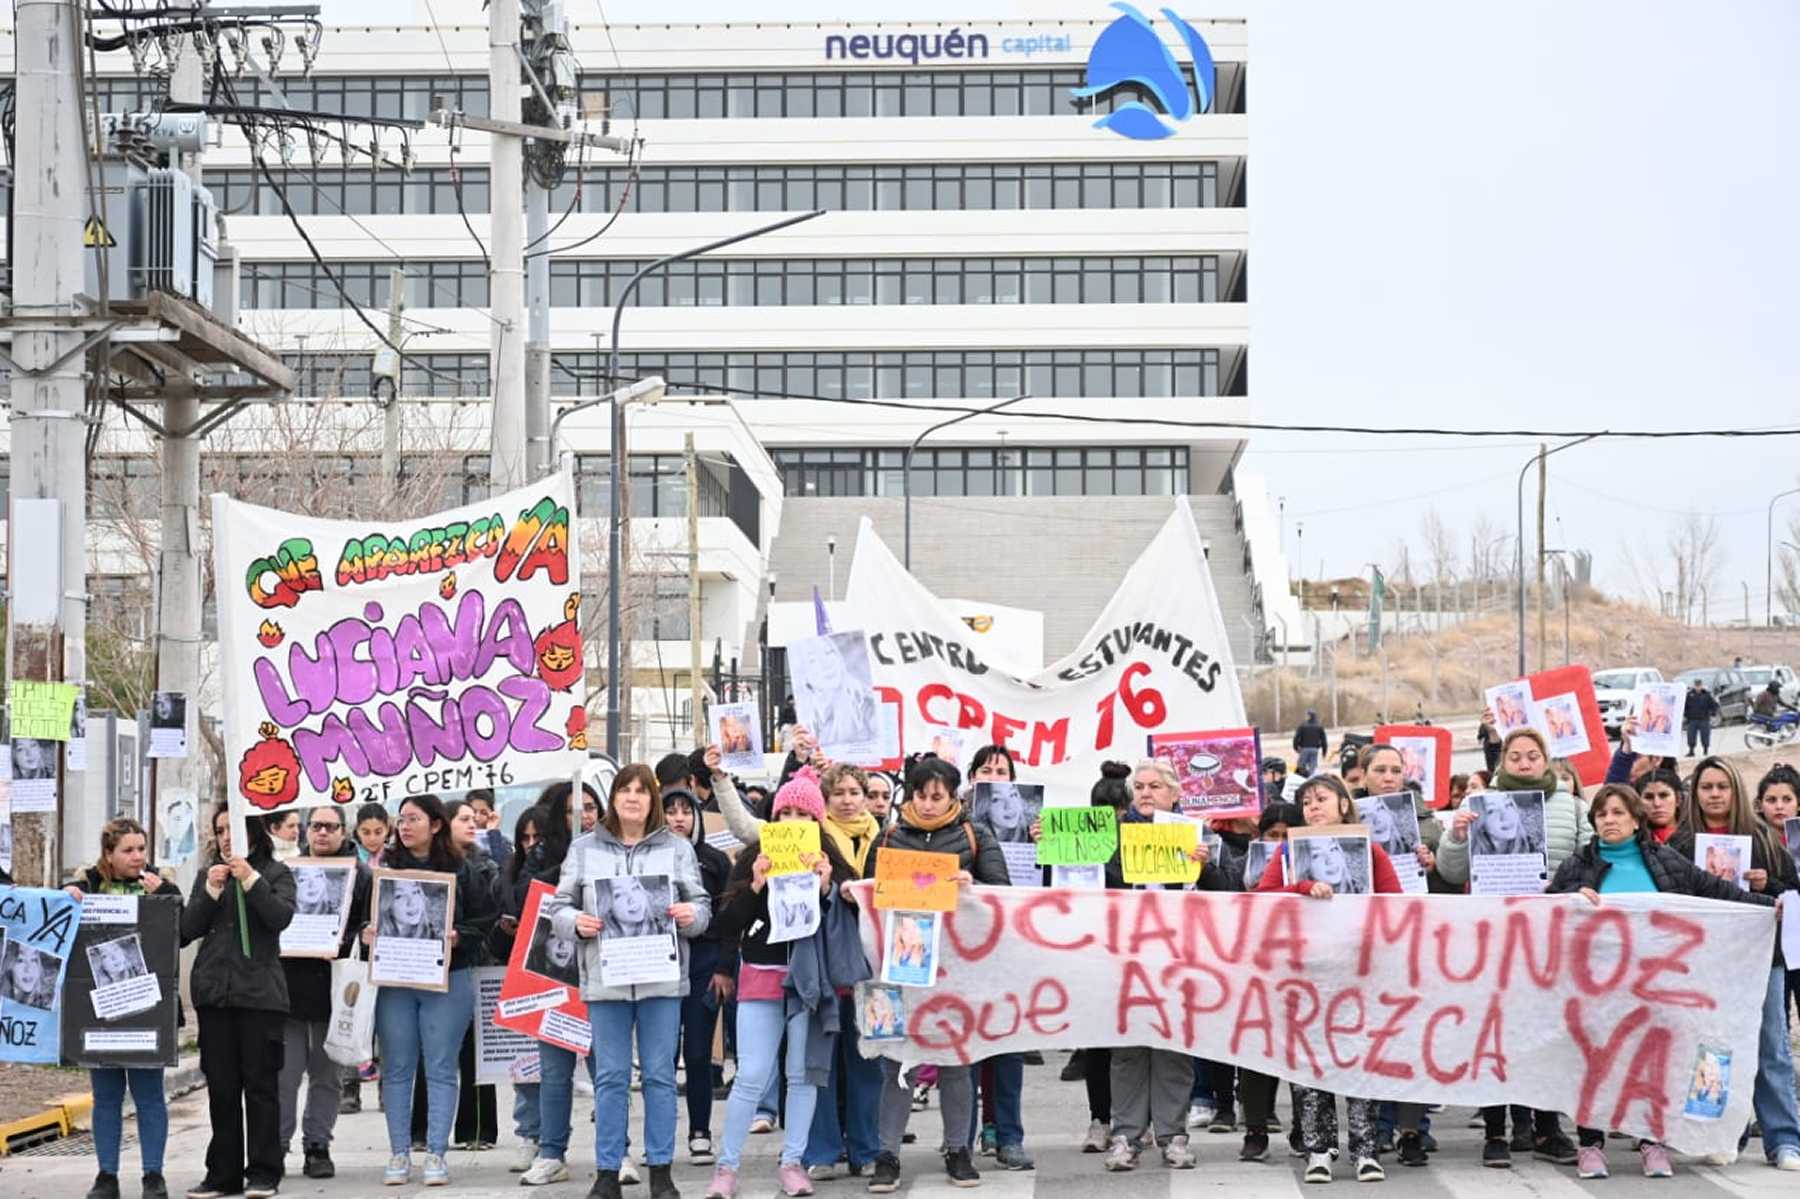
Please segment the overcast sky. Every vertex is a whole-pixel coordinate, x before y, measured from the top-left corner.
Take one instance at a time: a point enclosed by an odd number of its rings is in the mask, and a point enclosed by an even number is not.
[[[1457,428],[1757,428],[1800,422],[1794,291],[1800,276],[1800,161],[1793,152],[1800,101],[1800,4],[1771,0],[1711,4],[1537,0],[1497,3],[1255,1],[1180,5],[1182,15],[1250,18],[1251,395],[1258,420]],[[1624,591],[1637,585],[1624,550],[1652,558],[1684,511],[1718,515],[1726,547],[1714,604],[1741,616],[1746,581],[1755,613],[1763,609],[1764,511],[1772,494],[1800,484],[1800,438],[1591,443],[1552,460],[1549,544],[1590,549],[1601,584]],[[1371,557],[1387,563],[1432,506],[1464,541],[1481,512],[1511,528],[1515,479],[1535,440],[1461,441],[1257,433],[1248,459],[1287,500],[1288,551],[1302,520],[1308,572],[1355,573]],[[970,19],[1044,14],[1046,6],[974,0],[733,0],[604,0],[610,21]],[[325,0],[328,15],[365,21],[385,0]],[[597,0],[567,0],[577,23],[598,19]]]

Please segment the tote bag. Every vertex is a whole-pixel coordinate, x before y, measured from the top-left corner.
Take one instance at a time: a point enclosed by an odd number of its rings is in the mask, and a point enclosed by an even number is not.
[[[324,1046],[327,1056],[335,1063],[345,1066],[358,1066],[372,1059],[377,988],[372,985],[361,939],[356,938],[351,958],[332,961],[332,1010]]]

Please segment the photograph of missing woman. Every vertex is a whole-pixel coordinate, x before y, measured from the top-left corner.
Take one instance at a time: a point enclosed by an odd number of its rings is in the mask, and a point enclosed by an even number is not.
[[[858,1026],[861,1038],[867,1041],[902,1041],[906,1039],[906,992],[899,986],[865,980],[855,985],[855,1006],[858,1016]]]
[[[1279,856],[1283,842],[1270,840],[1256,840],[1249,843],[1246,850],[1244,873],[1244,885],[1246,891],[1253,890],[1266,872],[1269,864]]]
[[[770,931],[767,939],[770,944],[789,942],[807,937],[817,931],[821,922],[820,894],[817,876],[807,872],[773,876],[768,879],[768,908],[770,916]]]
[[[331,868],[316,864],[303,864],[301,859],[291,861],[290,872],[294,875],[296,890],[296,914],[318,916],[325,915],[334,916],[343,911],[348,902],[347,883],[354,879],[354,863],[347,862],[343,867]]]
[[[577,940],[555,936],[550,915],[544,914],[538,918],[532,934],[524,968],[529,972],[558,983],[578,988],[580,984],[580,947]]]
[[[1492,712],[1496,729],[1503,736],[1517,729],[1533,725],[1534,708],[1529,685],[1522,681],[1515,681],[1488,688],[1486,694],[1488,708]]]
[[[337,957],[347,923],[355,879],[355,859],[318,859],[299,857],[289,860],[289,868],[295,880],[296,914],[279,937],[281,957]]]
[[[1411,791],[1361,798],[1355,801],[1361,822],[1368,828],[1373,842],[1381,846],[1390,857],[1412,856],[1421,839],[1419,823]]]
[[[54,779],[56,772],[56,742],[22,737],[14,740],[12,744],[12,777],[15,782],[29,780]]]
[[[149,970],[144,958],[138,935],[134,933],[86,946],[86,954],[96,989],[102,988],[148,974]]]
[[[1800,866],[1800,817],[1788,818],[1784,823],[1784,829],[1785,843],[1790,854],[1795,858],[1797,866]]]
[[[879,751],[879,729],[865,634],[858,631],[795,640],[787,648],[798,720],[812,732],[822,753],[830,759],[848,761],[872,760]]]
[[[1730,1071],[1732,1055],[1729,1050],[1704,1044],[1699,1046],[1683,1110],[1684,1115],[1697,1120],[1718,1120],[1722,1117],[1729,1100]]]
[[[897,986],[928,987],[935,985],[937,969],[941,913],[894,910],[886,914],[885,930],[886,934],[880,981]]]
[[[1369,837],[1365,835],[1292,836],[1289,842],[1292,866],[1291,882],[1310,881],[1327,883],[1337,895],[1371,894],[1372,869]]]
[[[1684,704],[1683,689],[1680,684],[1658,683],[1641,686],[1636,693],[1633,714],[1637,724],[1631,738],[1634,753],[1679,757],[1682,751],[1680,717]]]
[[[434,872],[376,870],[373,875],[372,907],[377,930],[370,959],[370,981],[376,984],[447,990],[450,953],[449,934],[454,918],[454,876]]]
[[[759,772],[765,769],[762,750],[760,721],[757,705],[753,702],[714,704],[709,710],[712,741],[720,747],[724,768],[731,772]]]
[[[62,959],[8,937],[0,958],[0,1000],[46,1011],[54,1010]]]
[[[187,715],[188,697],[182,692],[158,691],[153,693],[151,712],[149,758],[183,758],[188,756],[187,733]]]
[[[1472,794],[1464,802],[1480,818],[1469,829],[1471,892],[1478,894],[1541,894],[1547,879],[1546,841],[1543,793],[1491,791]]]
[[[1700,833],[1695,836],[1694,856],[1696,864],[1711,875],[1733,883],[1743,890],[1749,890],[1748,872],[1751,864],[1751,838],[1747,835],[1731,835]]]
[[[669,911],[674,890],[667,875],[625,876],[596,880],[591,897],[592,913],[602,921],[599,949],[602,985],[609,987],[678,980],[681,975],[674,920]]]
[[[1031,844],[1030,829],[1039,818],[1043,806],[1044,790],[1043,785],[997,781],[974,784],[971,817],[978,824],[986,824],[1001,844],[1014,843]]]
[[[1577,697],[1572,693],[1546,698],[1541,704],[1542,726],[1551,756],[1573,758],[1586,753],[1590,747]]]

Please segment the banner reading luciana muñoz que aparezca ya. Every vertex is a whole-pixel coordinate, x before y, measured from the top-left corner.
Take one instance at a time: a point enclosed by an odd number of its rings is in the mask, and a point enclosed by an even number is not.
[[[392,812],[405,797],[570,777],[586,758],[586,697],[572,482],[566,473],[485,502],[417,519],[322,520],[244,504],[222,495],[213,496],[225,742],[233,815],[239,817],[322,803],[382,802]]]

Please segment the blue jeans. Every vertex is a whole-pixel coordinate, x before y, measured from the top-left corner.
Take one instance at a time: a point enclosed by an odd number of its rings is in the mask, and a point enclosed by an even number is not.
[[[412,1089],[421,1059],[425,1071],[428,1106],[426,1140],[427,1152],[440,1155],[447,1151],[459,1097],[459,1055],[463,1039],[472,1022],[475,999],[472,969],[451,970],[448,990],[443,993],[396,987],[381,987],[376,1002],[376,1031],[382,1054],[381,1094],[392,1155],[408,1154],[411,1144]]]
[[[999,1055],[991,1059],[994,1087],[994,1106],[996,1141],[998,1146],[1022,1146],[1024,1132],[1022,1125],[1022,1094],[1024,1067],[1022,1055],[1014,1053]]]
[[[1773,1163],[1779,1150],[1786,1148],[1800,1149],[1800,1114],[1796,1111],[1795,1076],[1785,1019],[1786,977],[1782,969],[1770,969],[1759,1036],[1759,1055],[1753,1093],[1753,1112],[1761,1126],[1764,1154]]]
[[[540,1082],[530,1086],[536,1097],[531,1136],[539,1140],[539,1157],[565,1160],[570,1139],[573,1101],[573,1079],[578,1055],[561,1047],[545,1042],[539,1042]],[[594,1075],[594,1059],[591,1053],[585,1058],[591,1081]],[[515,1102],[515,1119],[519,1111]]]
[[[588,1003],[595,1063],[596,1167],[602,1171],[618,1171],[627,1145],[634,1026],[644,1106],[645,1165],[652,1167],[670,1165],[674,1155],[677,1101],[674,1063],[681,1005],[679,997],[624,1001],[601,1001]]]
[[[1303,780],[1309,778],[1317,771],[1320,751],[1315,748],[1307,748],[1298,751],[1297,772]]]
[[[805,1082],[805,1070],[808,1014],[800,1009],[791,1017],[785,1016],[782,1000],[739,1000],[738,1008],[738,1072],[727,1105],[718,1165],[735,1170],[739,1164],[741,1152],[767,1081],[773,1076],[784,1027],[787,1034],[787,1118],[780,1160],[783,1165],[800,1163],[806,1148],[818,1090]]]
[[[540,1083],[514,1083],[513,1088],[514,1092],[513,1115],[516,1137],[525,1142],[540,1140],[541,1115],[540,1100]]]
[[[833,1165],[845,1148],[845,1133],[848,1133],[848,1159],[853,1168],[871,1163],[879,1153],[879,1108],[882,1073],[879,1059],[864,1059],[859,1051],[853,997],[840,997],[840,1024],[828,1087],[817,1092],[815,1108],[806,1144],[804,1165]],[[838,1106],[840,1094],[844,1105],[844,1121],[840,1124]]]
[[[164,1070],[160,1067],[147,1068],[106,1068],[89,1070],[94,1101],[92,1120],[99,1170],[114,1175],[119,1174],[123,1125],[123,1101],[128,1085],[136,1108],[140,1153],[143,1173],[162,1172],[168,1131],[168,1115],[164,1087]]]

